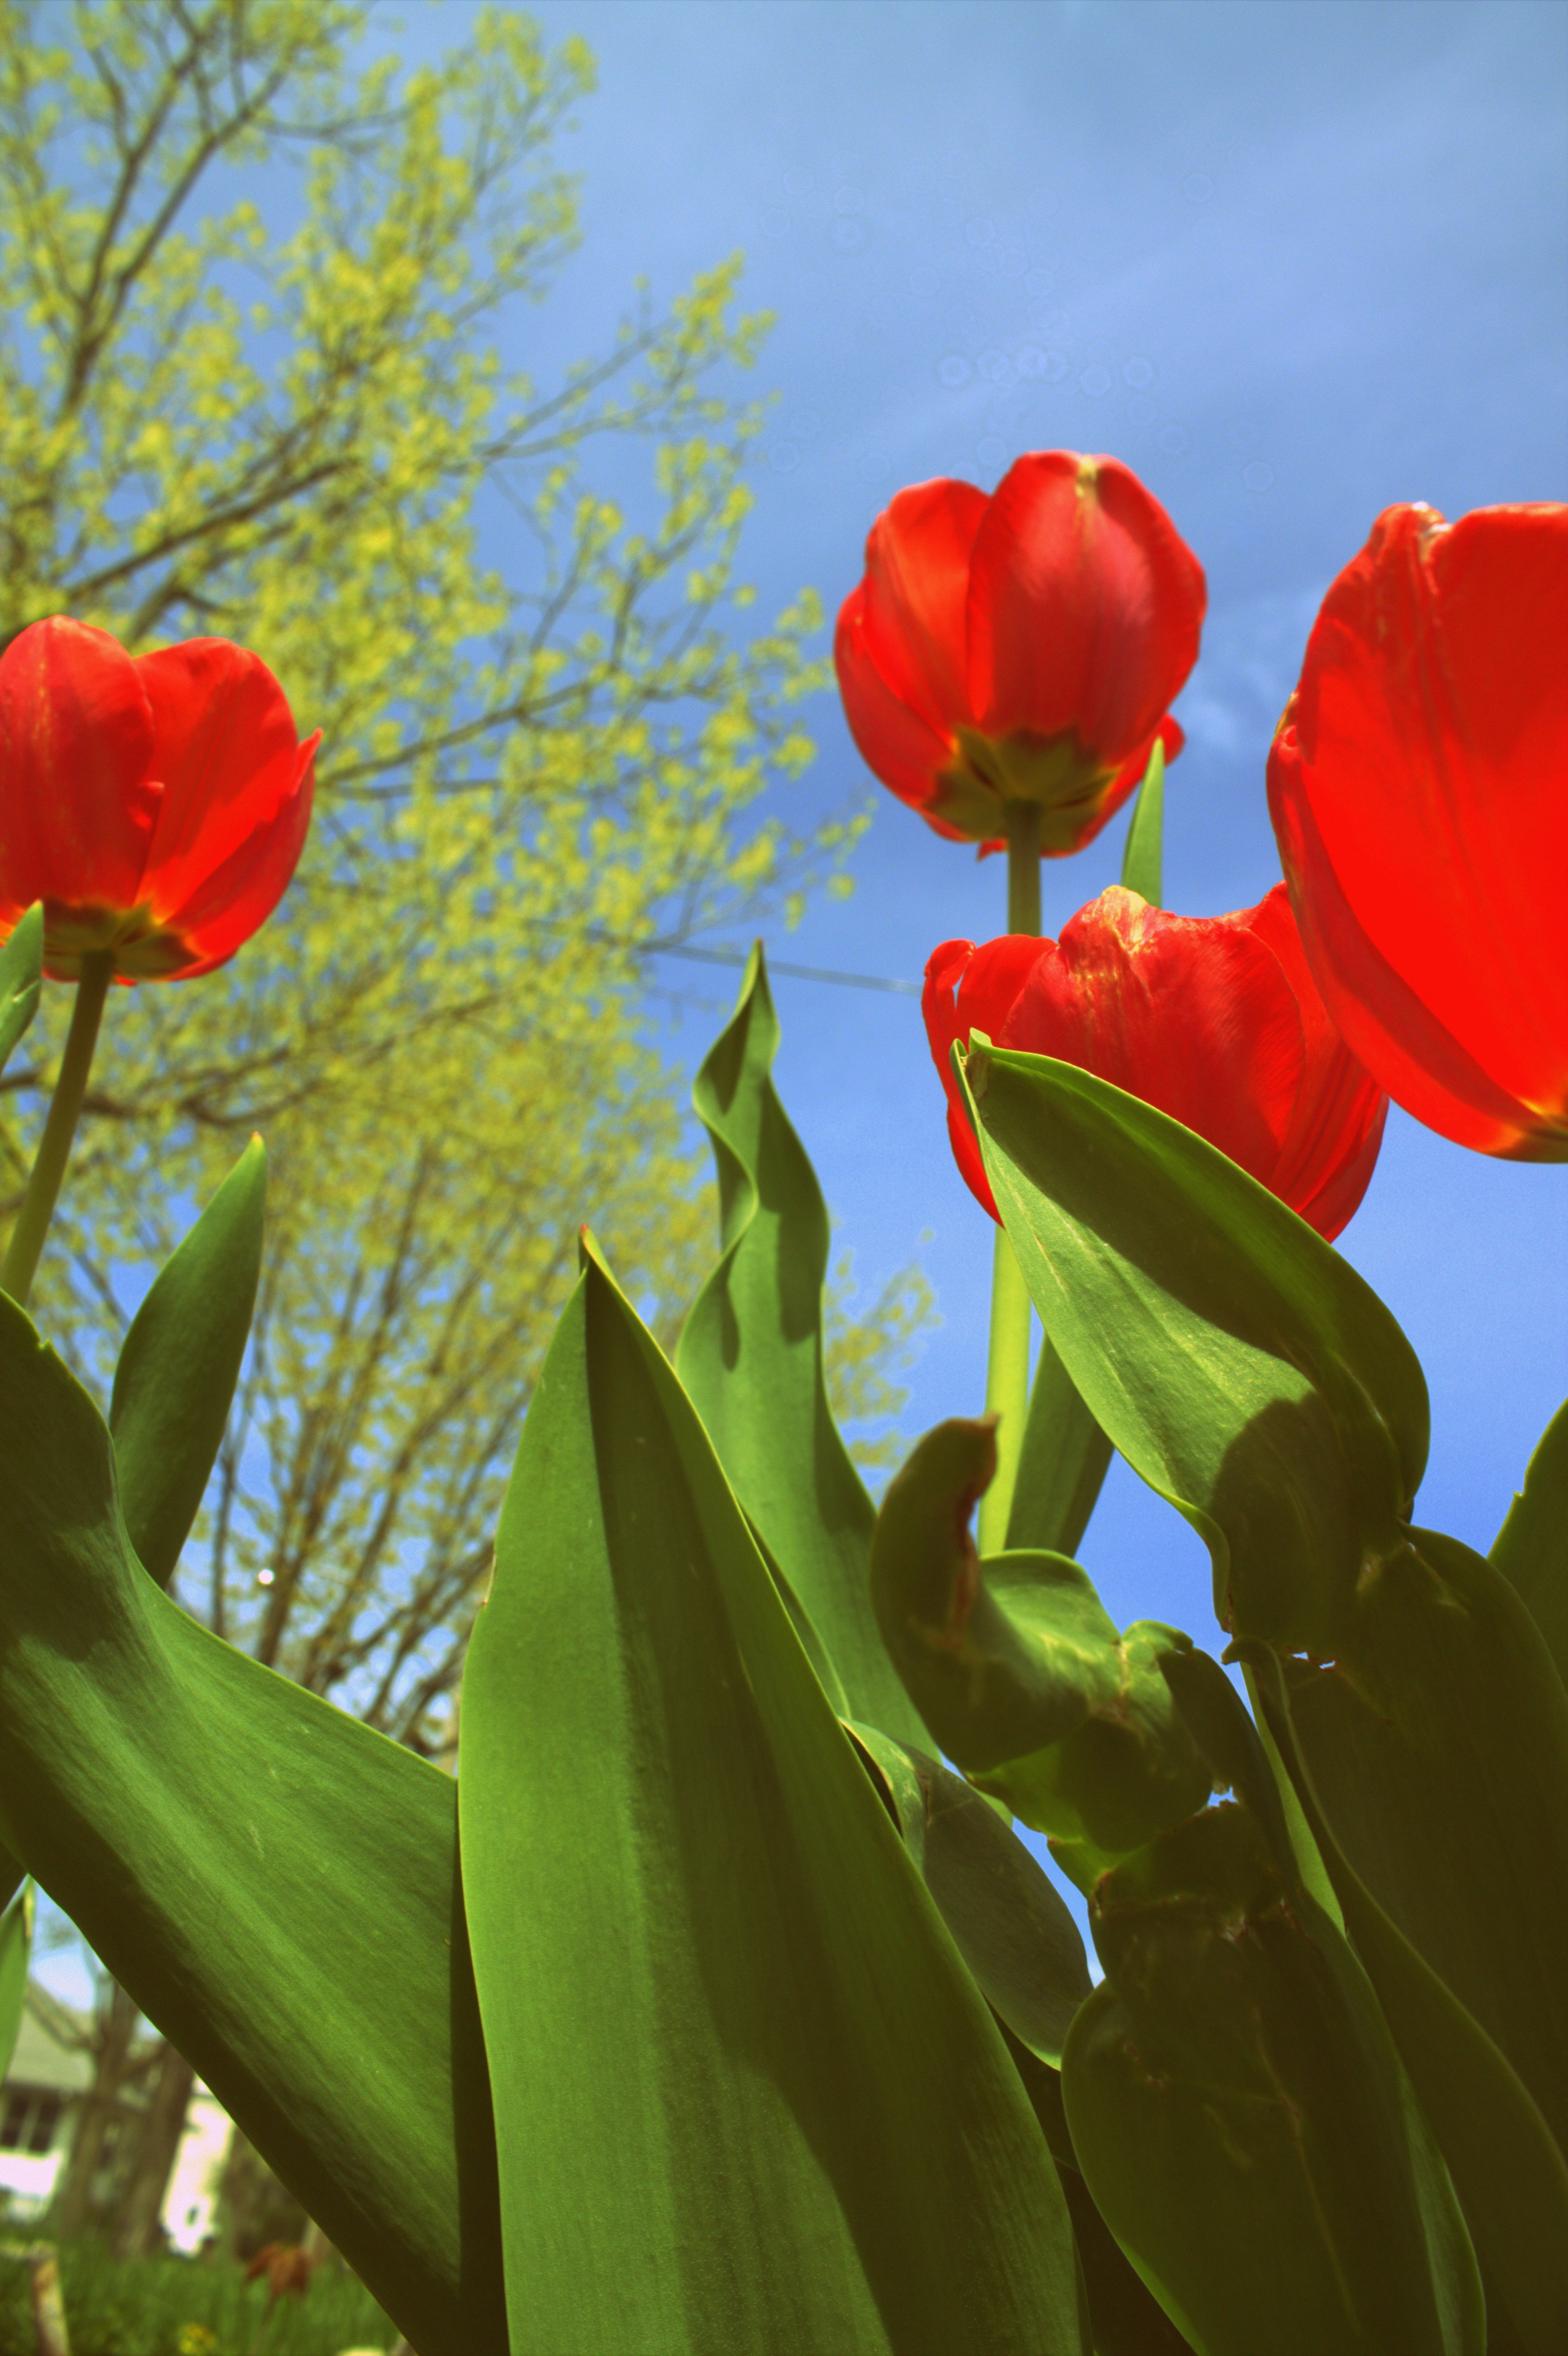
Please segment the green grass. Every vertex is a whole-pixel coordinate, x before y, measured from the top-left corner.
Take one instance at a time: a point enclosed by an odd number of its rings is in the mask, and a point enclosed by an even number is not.
[[[181,2327],[198,2323],[213,2335],[209,2342],[196,2341],[203,2356],[249,2356],[268,2305],[265,2281],[244,2285],[240,2265],[168,2255],[117,2262],[95,2241],[64,2244],[60,2251],[61,2283],[72,2356],[187,2356],[180,2345]],[[336,2356],[347,2349],[389,2350],[399,2338],[396,2328],[353,2276],[331,2263],[315,2276],[304,2299],[281,2298],[262,2343],[264,2356]],[[0,2356],[35,2356],[29,2267],[19,2259],[0,2258]]]

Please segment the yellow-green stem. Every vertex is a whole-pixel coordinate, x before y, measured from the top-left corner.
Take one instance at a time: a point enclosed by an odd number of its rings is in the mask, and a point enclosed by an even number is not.
[[[1040,804],[1019,800],[1004,804],[1004,821],[1008,843],[1008,932],[1040,936],[1041,926],[1040,847],[1043,814]]]
[[[987,1411],[998,1416],[997,1472],[979,1503],[976,1542],[982,1557],[997,1553],[1005,1547],[1027,1416],[1029,1375],[1030,1301],[1015,1254],[1004,1228],[996,1228],[987,1384]]]
[[[998,1226],[995,1239],[986,1403],[987,1412],[997,1416],[997,1470],[978,1507],[977,1543],[982,1556],[997,1552],[1005,1547],[1026,1421],[1029,1392],[1031,1303],[1006,1230]],[[1040,935],[1041,920],[1040,857],[1041,809],[1038,804],[1012,800],[1003,806],[1008,862],[1008,911],[1009,933]]]
[[[84,953],[71,1022],[59,1077],[27,1189],[0,1270],[0,1289],[25,1307],[66,1170],[90,1075],[104,1004],[114,972],[112,951]]]

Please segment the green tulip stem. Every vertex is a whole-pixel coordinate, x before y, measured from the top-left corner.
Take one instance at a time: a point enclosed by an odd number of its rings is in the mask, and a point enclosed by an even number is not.
[[[1008,929],[1010,934],[1040,935],[1041,928],[1040,847],[1043,810],[1039,803],[1014,799],[1004,804],[1003,813],[1008,846]]]
[[[987,1387],[987,1412],[998,1418],[997,1432],[997,1462],[995,1475],[980,1500],[977,1522],[977,1545],[982,1557],[1003,1550],[1019,1464],[1028,1408],[1031,1304],[1016,1256],[1004,1228],[997,1225],[995,1237]]]
[[[108,991],[113,978],[114,961],[112,950],[84,953],[74,1008],[61,1066],[43,1132],[23,1200],[0,1270],[0,1289],[25,1307],[64,1176],[85,1094]]]
[[[986,1402],[987,1413],[997,1416],[997,1467],[992,1482],[980,1501],[976,1543],[983,1557],[1004,1548],[1025,1431],[1029,1398],[1031,1304],[1016,1257],[1004,1229],[998,1226],[995,1237]],[[1008,848],[1008,927],[1010,934],[1040,935],[1041,927],[1040,856],[1041,807],[1036,803],[1014,799],[1003,805]]]

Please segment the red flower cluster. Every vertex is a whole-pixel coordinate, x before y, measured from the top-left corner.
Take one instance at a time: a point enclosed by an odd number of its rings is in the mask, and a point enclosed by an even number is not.
[[[1568,1159],[1568,954],[1558,927],[1568,872],[1568,507],[1540,505],[1478,509],[1451,527],[1428,507],[1393,507],[1380,518],[1365,548],[1332,585],[1310,637],[1300,680],[1275,738],[1269,766],[1270,809],[1307,951],[1330,1013],[1361,1061],[1415,1118],[1465,1146],[1516,1159]]]
[[[951,1045],[979,1028],[997,1045],[1066,1060],[1142,1098],[1208,1139],[1330,1239],[1342,1230],[1365,1194],[1381,1142],[1388,1098],[1351,1055],[1330,1021],[1309,973],[1284,886],[1277,886],[1256,908],[1207,920],[1168,916],[1122,888],[1110,889],[1070,920],[1058,941],[1010,935],[979,947],[960,939],[943,944],[928,961],[923,1007],[932,1052],[947,1093],[949,1133],[962,1175],[994,1219],[996,1205],[951,1066]]]
[[[272,912],[292,878],[310,821],[317,734],[301,744],[281,687],[258,657],[222,639],[198,639],[133,659],[107,632],[59,616],[26,628],[0,658],[0,932],[7,933],[35,901],[45,903],[47,971],[57,980],[76,978],[83,953],[111,949],[120,980],[185,978],[223,964]]]
[[[1007,801],[1039,804],[1046,855],[1072,852],[1097,832],[1139,782],[1157,736],[1173,756],[1183,738],[1166,711],[1195,663],[1206,599],[1203,572],[1161,506],[1120,462],[1055,450],[1019,457],[991,497],[961,481],[938,480],[899,492],[867,539],[865,576],[840,612],[834,652],[846,715],[858,747],[876,776],[942,835],[1001,849]]]

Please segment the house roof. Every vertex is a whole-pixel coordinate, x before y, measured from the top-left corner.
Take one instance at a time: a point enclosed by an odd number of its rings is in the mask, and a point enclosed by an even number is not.
[[[67,2005],[29,1976],[14,2053],[5,2077],[5,2087],[22,2086],[68,2095],[84,2093],[91,2087],[94,2072],[91,2054],[76,2041],[91,2036],[92,2018]],[[124,2088],[121,2099],[137,2106],[145,2098],[136,2087]]]
[[[4,2083],[38,2088],[65,2094],[85,2092],[91,2085],[92,2067],[90,2053],[74,2049],[72,2040],[91,2030],[91,2023],[29,1978],[16,2044]]]

